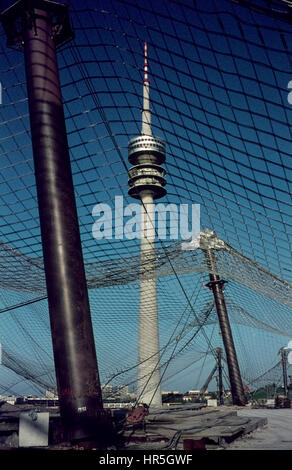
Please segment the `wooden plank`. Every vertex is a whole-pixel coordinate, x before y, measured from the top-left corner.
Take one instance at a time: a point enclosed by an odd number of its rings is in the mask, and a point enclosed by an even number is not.
[[[264,426],[268,423],[268,419],[264,417],[259,418],[257,417],[249,417],[249,421],[245,427],[244,428],[244,434],[247,434],[259,428]]]
[[[250,418],[249,417],[235,416],[226,416],[228,417],[223,417],[223,419],[218,420],[218,423],[223,426],[227,426],[240,425],[244,426],[248,424]]]
[[[176,414],[170,412],[167,416],[163,415],[151,415],[153,416],[148,415],[144,421],[148,424],[157,423],[155,422],[175,423],[178,421],[183,421],[192,419],[197,420],[212,419],[217,417],[221,419],[228,416],[236,416],[237,412],[232,410],[228,411],[211,410],[207,410],[203,412],[183,412],[185,413],[180,412]]]
[[[212,427],[199,430],[198,431],[194,430],[184,431],[182,435],[183,437],[186,436],[190,437],[190,435],[192,435],[196,438],[211,438],[209,439],[215,438],[226,437],[230,437],[243,433],[243,427],[241,426],[222,426],[218,425]]]
[[[200,422],[196,423],[190,423],[188,426],[184,423],[179,423],[175,426],[167,427],[163,426],[151,427],[149,428],[149,432],[154,432],[158,433],[167,430],[174,432],[181,431],[184,433],[189,432],[198,432],[206,430],[208,433],[210,429],[214,429],[216,428],[221,429],[225,428],[230,430],[234,427],[244,427],[241,423],[236,424],[236,422],[233,423],[233,425],[225,425],[221,424],[220,420],[216,421],[212,420],[211,422],[207,423]]]
[[[225,441],[232,440],[244,434],[251,432],[261,426],[267,423],[267,418],[260,418],[244,416],[238,416],[236,410],[202,410],[198,414],[194,412],[189,413],[186,409],[186,412],[171,413],[173,422],[168,423],[164,420],[160,421],[157,415],[157,419],[151,420],[146,422],[145,431],[141,430],[135,432],[135,436],[139,436],[146,439],[172,439],[176,433],[181,432],[180,441],[184,438],[189,439],[209,439],[218,443]]]
[[[171,409],[171,413],[172,411],[187,410],[199,410],[203,408],[206,408],[206,405],[204,404],[193,403],[193,404],[180,405],[168,407],[165,407],[156,409],[152,409],[150,410],[150,414],[163,413],[168,413]]]
[[[212,427],[203,429],[199,431],[189,430],[183,431],[182,436],[188,436],[192,435],[198,438],[208,438],[212,439],[229,438],[235,437],[237,435],[241,435],[246,434],[253,431],[258,428],[265,425],[267,422],[267,418],[253,418],[251,419],[249,418],[243,422],[242,418],[237,424],[235,418],[232,425],[227,425],[219,424]]]
[[[221,445],[253,431],[259,427],[264,426],[267,422],[267,418],[261,418],[245,416],[238,416],[236,410],[226,410],[222,411],[216,410],[205,410],[199,415],[195,414],[183,413],[173,414],[173,418],[174,422],[168,423],[164,421],[154,420],[146,423],[146,431],[140,430],[137,435],[150,441],[156,441],[160,439],[171,439],[177,434],[180,444],[184,439],[206,439]]]
[[[197,416],[189,417],[185,419],[178,417],[178,419],[170,423],[166,426],[166,422],[146,422],[146,430],[151,432],[155,430],[156,432],[160,429],[164,429],[166,428],[175,431],[187,429],[191,429],[197,427],[210,427],[222,422],[224,418],[230,417],[236,418],[236,412],[232,411],[228,412],[222,413],[222,415],[218,414],[214,416],[213,414],[208,416]]]

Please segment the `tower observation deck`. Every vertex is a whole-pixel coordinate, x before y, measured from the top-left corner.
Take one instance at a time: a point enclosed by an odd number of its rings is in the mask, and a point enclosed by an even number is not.
[[[144,70],[143,93],[142,128],[141,135],[130,140],[128,147],[128,161],[134,166],[128,171],[129,178],[128,183],[130,187],[128,194],[137,199],[141,199],[141,194],[146,191],[152,194],[154,200],[162,197],[166,194],[165,183],[166,185],[165,175],[165,171],[161,166],[165,161],[165,143],[159,138],[153,136],[151,128],[151,117],[149,93],[148,67],[147,56],[147,44],[146,41],[144,47],[145,55]]]
[[[165,143],[159,138],[152,136],[151,119],[149,89],[147,51],[147,45],[145,41],[144,50],[145,57],[144,66],[143,95],[142,128],[141,135],[130,140],[128,147],[128,160],[132,166],[128,172],[129,195],[141,201],[141,250],[139,326],[139,346],[137,400],[155,408],[161,406],[159,342],[157,296],[157,291],[155,273],[155,211],[153,201],[162,197],[166,194],[165,183],[166,185],[165,171],[161,166],[165,161]]]

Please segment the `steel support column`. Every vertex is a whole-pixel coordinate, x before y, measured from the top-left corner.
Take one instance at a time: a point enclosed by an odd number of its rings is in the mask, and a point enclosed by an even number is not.
[[[222,370],[222,349],[218,347],[217,349],[216,347],[217,359],[218,379],[218,391],[219,405],[224,405],[223,394],[223,389]]]
[[[44,0],[21,0],[1,14],[1,20],[7,35],[9,45],[23,46],[24,52],[31,130],[37,192],[43,252],[55,366],[61,417],[67,431],[67,438],[73,441],[87,441],[91,439],[98,445],[104,432],[101,428],[105,421],[88,296],[70,162],[56,53],[56,44],[70,39],[70,33],[67,6]]]
[[[239,367],[234,343],[230,324],[226,307],[224,296],[223,288],[225,281],[220,279],[220,277],[216,274],[217,270],[215,253],[213,249],[203,250],[206,258],[206,262],[209,269],[209,275],[210,281],[207,285],[213,293],[223,342],[225,350],[228,368],[233,404],[242,406],[246,404],[246,398],[244,393],[242,381]]]
[[[285,397],[287,397],[288,391],[287,371],[287,351],[283,346],[279,351],[281,355],[282,366],[283,374],[283,381],[284,393]]]

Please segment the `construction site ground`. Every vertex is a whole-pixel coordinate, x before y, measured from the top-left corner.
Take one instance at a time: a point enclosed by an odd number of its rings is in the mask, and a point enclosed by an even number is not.
[[[227,449],[230,450],[292,450],[292,409],[268,409],[264,408],[258,409],[249,409],[246,407],[240,410],[237,410],[238,416],[249,417],[261,417],[267,419],[267,424],[262,427],[255,430],[251,433],[243,436],[237,439],[230,444]]]
[[[123,426],[122,431],[123,449],[128,451],[135,450],[194,450],[199,449],[219,451],[224,450],[292,450],[292,409],[275,409],[228,406],[214,407],[207,407],[197,404],[173,407],[165,407],[151,411],[142,426]],[[0,413],[0,451],[18,449],[18,421],[19,413],[23,411],[23,407],[19,406],[11,407],[4,404]],[[56,442],[58,428],[59,416],[57,411],[50,410],[50,426],[54,432],[50,432],[50,443],[46,450],[62,450],[65,446]],[[71,446],[66,445],[65,449],[69,450]],[[113,409],[113,418],[115,413]]]

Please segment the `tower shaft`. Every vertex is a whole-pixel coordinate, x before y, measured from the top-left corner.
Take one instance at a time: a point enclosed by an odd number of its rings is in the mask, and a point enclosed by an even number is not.
[[[141,251],[140,255],[141,263],[139,323],[139,358],[138,381],[138,401],[153,406],[161,406],[160,376],[159,361],[159,339],[158,322],[157,291],[155,273],[155,216],[153,199],[153,195],[146,191],[141,194],[141,220],[142,224],[141,243]]]

